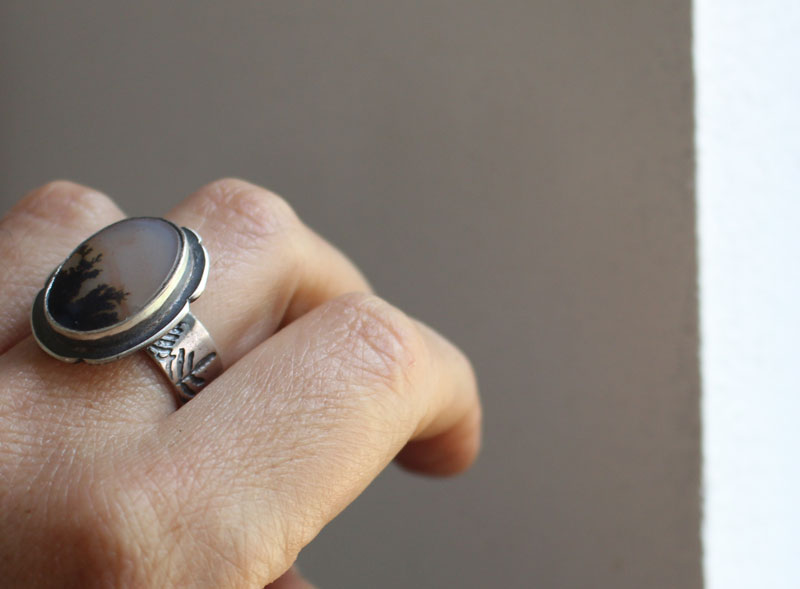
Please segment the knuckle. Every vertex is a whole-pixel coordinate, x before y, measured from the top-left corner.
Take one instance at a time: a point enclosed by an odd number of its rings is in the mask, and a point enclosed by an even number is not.
[[[238,234],[246,238],[259,240],[276,235],[294,231],[301,223],[290,205],[281,197],[263,188],[238,179],[228,178],[213,182],[200,191],[209,209],[206,214],[213,214],[224,223],[232,226]]]
[[[415,323],[403,312],[375,295],[359,293],[352,293],[341,297],[335,301],[339,313],[342,317],[347,331],[344,348],[352,367],[376,378],[394,393],[401,393],[409,389],[421,360],[426,357],[425,341]]]
[[[113,202],[106,196],[94,190],[70,181],[62,180],[56,180],[47,183],[31,192],[22,199],[15,211],[46,222],[62,225],[82,226],[88,221],[100,215],[117,210]]]

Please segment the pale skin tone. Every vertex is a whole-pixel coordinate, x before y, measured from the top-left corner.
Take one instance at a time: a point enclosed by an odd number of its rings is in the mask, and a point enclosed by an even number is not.
[[[87,236],[125,215],[106,195],[69,182],[53,182],[27,195],[0,222],[0,256],[4,274],[0,284],[0,577],[4,587],[204,587],[297,589],[311,587],[292,567],[301,549],[394,459],[408,469],[432,475],[455,474],[471,465],[480,444],[480,410],[474,374],[466,357],[443,337],[372,294],[368,282],[344,255],[307,228],[280,197],[241,180],[221,180],[199,190],[165,216],[173,222],[199,231],[212,259],[208,287],[191,309],[213,335],[227,370],[195,399],[178,409],[164,376],[142,353],[105,365],[64,364],[42,353],[29,333],[30,305],[52,269]]]

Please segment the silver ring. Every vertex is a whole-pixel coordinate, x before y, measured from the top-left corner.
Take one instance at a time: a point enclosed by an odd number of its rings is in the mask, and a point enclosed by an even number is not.
[[[52,273],[34,301],[31,318],[34,337],[44,351],[63,362],[108,363],[145,348],[172,383],[180,401],[187,401],[222,372],[222,364],[210,334],[190,312],[189,303],[201,295],[205,287],[209,268],[208,255],[197,232],[160,218],[139,217],[126,219],[105,227],[80,244]]]

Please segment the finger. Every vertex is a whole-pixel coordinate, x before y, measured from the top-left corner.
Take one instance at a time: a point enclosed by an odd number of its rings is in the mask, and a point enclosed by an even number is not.
[[[211,333],[225,365],[230,366],[281,326],[329,299],[349,291],[369,291],[369,284],[346,257],[303,224],[285,200],[264,189],[240,180],[225,178],[201,189],[167,215],[172,221],[197,230],[210,254],[211,264],[207,288],[202,297],[192,304],[193,311]]]
[[[411,441],[400,451],[396,458],[398,463],[408,470],[434,475],[443,476],[457,474],[467,469],[474,461],[479,451],[481,443],[481,410],[479,406],[475,406],[448,430],[427,439],[419,439]]]
[[[481,437],[482,409],[478,401],[470,404],[465,412],[454,423],[446,422],[438,428],[430,427],[418,435],[404,447],[396,457],[398,463],[408,470],[442,476],[457,474],[467,469],[474,461],[480,449]],[[432,357],[449,358],[447,362],[453,366],[464,362],[460,352],[428,327],[418,323],[418,328],[425,332],[428,346],[435,349],[432,353]]]
[[[192,310],[212,335],[224,365],[229,366],[284,324],[324,301],[344,292],[369,289],[369,285],[347,258],[303,225],[286,202],[268,191],[239,180],[222,180],[206,186],[187,199],[166,216],[175,223],[197,230],[210,254],[211,264],[207,286],[202,296],[191,304]],[[104,420],[136,423],[152,423],[175,410],[171,385],[145,354],[136,354],[106,365],[63,365],[35,349],[35,343],[29,343],[14,352],[20,357],[8,360],[14,365],[27,367],[23,378],[40,384],[59,413],[71,399],[91,404]],[[76,388],[65,397],[59,383]]]
[[[326,304],[289,325],[246,356],[214,382],[201,395],[165,420],[158,431],[158,448],[169,448],[163,462],[173,474],[177,464],[180,472],[166,493],[174,496],[177,504],[205,505],[204,513],[214,512],[220,529],[241,529],[240,541],[213,546],[207,557],[223,570],[232,566],[267,574],[272,570],[284,570],[300,550],[320,529],[364,489],[410,439],[436,439],[462,424],[478,403],[474,377],[466,357],[430,329],[425,329],[383,301],[371,295],[346,295]],[[465,447],[439,446],[457,454],[462,464],[468,463],[478,443],[473,439],[461,439]],[[282,550],[255,552],[253,546],[276,546]],[[187,528],[194,526],[189,514]]]
[[[302,577],[298,570],[294,566],[280,577],[265,587],[265,589],[315,589],[312,584]]]
[[[6,351],[30,333],[30,309],[36,292],[43,287],[48,276],[61,261],[84,239],[101,228],[123,217],[122,211],[107,197],[89,188],[65,181],[56,181],[45,185],[31,192],[15,205],[0,221],[0,258],[3,262],[3,278],[0,282],[0,354]]]

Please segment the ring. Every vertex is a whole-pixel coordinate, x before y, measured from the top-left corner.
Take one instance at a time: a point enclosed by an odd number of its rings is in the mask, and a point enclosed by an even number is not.
[[[205,288],[209,267],[208,254],[197,232],[160,218],[138,217],[123,220],[106,227],[85,240],[52,273],[34,301],[31,318],[34,337],[44,351],[61,361],[70,362],[104,363],[118,359],[145,348],[172,383],[180,402],[188,401],[222,372],[222,364],[210,334],[190,312],[189,303],[199,297]]]

